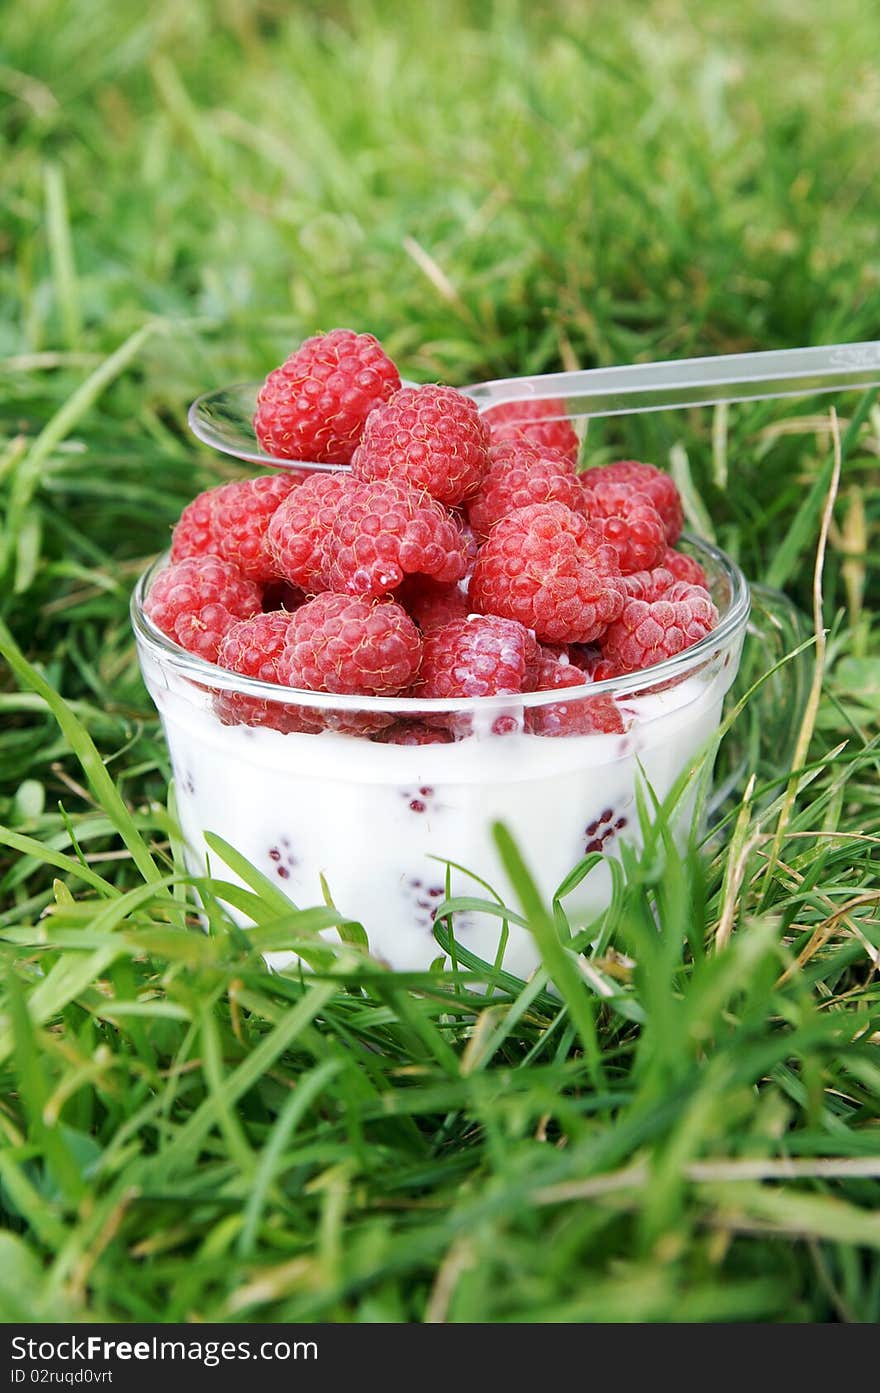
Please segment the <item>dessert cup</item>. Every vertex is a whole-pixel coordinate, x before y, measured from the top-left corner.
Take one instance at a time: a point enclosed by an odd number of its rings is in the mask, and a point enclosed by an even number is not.
[[[518,909],[491,831],[497,821],[509,828],[547,901],[580,860],[595,850],[603,856],[564,899],[572,926],[585,927],[609,904],[612,888],[611,861],[624,843],[640,845],[638,790],[650,791],[646,806],[663,801],[683,774],[690,782],[676,805],[672,827],[682,845],[691,832],[702,753],[720,725],[723,701],[736,675],[751,608],[748,587],[739,567],[712,545],[690,538],[687,547],[703,565],[720,617],[714,632],[672,659],[632,675],[560,691],[460,700],[337,696],[277,687],[224,670],[187,653],[154,627],[143,611],[145,598],[163,557],[141,578],[132,599],[132,618],[144,680],[161,717],[174,773],[177,807],[190,871],[201,876],[207,869],[206,833],[215,833],[269,878],[300,908],[323,904],[325,885],[340,913],[364,925],[371,954],[395,969],[424,970],[442,953],[432,930],[436,910],[448,894],[486,897],[488,884],[504,903]],[[503,921],[487,913],[467,909],[454,914],[454,937],[473,953],[491,963],[497,956]],[[511,922],[504,951],[504,969],[524,977],[537,965],[538,953],[528,931]],[[624,732],[576,734],[583,705],[600,697],[617,707]],[[233,869],[211,851],[210,873],[243,885]],[[293,955],[274,955],[273,964],[282,967]],[[250,922],[230,906],[238,923]]]

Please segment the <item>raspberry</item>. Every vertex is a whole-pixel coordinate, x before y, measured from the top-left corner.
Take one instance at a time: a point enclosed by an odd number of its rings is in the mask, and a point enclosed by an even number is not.
[[[574,651],[578,654],[576,664],[584,671],[590,683],[599,683],[617,677],[619,674],[615,665],[603,656],[600,648],[596,645],[588,645]]]
[[[452,620],[465,618],[470,611],[466,596],[459,584],[443,584],[422,576],[417,575],[407,577],[395,593],[395,598],[407,611],[424,633],[429,629],[438,627]]]
[[[267,547],[279,575],[307,593],[326,588],[321,578],[325,542],[336,514],[337,507],[349,484],[347,476],[331,473],[312,475],[276,509],[267,531]]]
[[[582,510],[617,553],[623,576],[659,565],[666,551],[666,540],[663,521],[649,497],[625,483],[609,481],[599,483],[587,490],[582,490]]]
[[[585,672],[576,664],[564,657],[560,658],[555,656],[552,648],[541,645],[539,658],[534,675],[533,691],[547,691],[562,687],[569,687],[583,685],[589,681]]]
[[[278,664],[286,646],[293,615],[283,611],[260,614],[237,623],[227,631],[219,646],[217,661],[219,665],[232,671],[269,683],[280,683]],[[223,724],[244,724],[252,726],[267,726],[285,733],[300,729],[297,709],[272,700],[259,698],[237,692],[218,691],[215,698],[215,708]]]
[[[229,629],[219,645],[217,663],[228,670],[269,683],[279,683],[277,664],[286,644],[293,615],[282,611],[258,614],[238,622]]]
[[[172,532],[171,561],[177,562],[191,556],[217,554],[217,545],[213,524],[214,512],[217,496],[225,486],[221,485],[199,493],[183,510]]]
[[[673,576],[677,580],[708,589],[708,580],[704,569],[696,559],[685,553],[677,551],[670,547],[666,551],[662,564]]]
[[[564,666],[567,664],[581,671],[584,675],[583,679],[592,683],[600,682],[617,675],[615,668],[603,658],[601,648],[596,643],[584,644],[552,645],[540,644],[542,658],[553,659]],[[628,582],[629,578],[625,576],[622,580],[625,586]]]
[[[498,520],[480,551],[470,586],[470,599],[475,610],[519,620],[541,640],[553,643],[585,643],[593,641],[622,613],[624,598],[616,553],[585,518],[557,501],[525,507]]]
[[[186,558],[169,566],[155,578],[145,603],[145,612],[158,628],[185,649],[211,662],[216,660],[219,644],[227,632],[238,620],[249,618],[260,611],[260,589],[230,563],[216,555]]]
[[[489,434],[474,401],[449,386],[428,385],[415,388],[401,388],[389,402],[372,410],[352,463],[354,476],[362,480],[391,479],[405,481],[448,505],[458,504],[475,493],[488,466]]]
[[[652,465],[632,460],[622,460],[590,469],[580,476],[584,488],[589,491],[606,482],[622,483],[634,486],[639,492],[647,494],[663,521],[667,541],[671,547],[680,535],[683,525],[683,514],[680,496],[672,478]]]
[[[324,546],[323,582],[334,591],[379,596],[394,590],[407,574],[423,574],[441,582],[455,582],[463,577],[467,568],[466,544],[452,516],[428,494],[400,481],[378,480],[368,483],[351,480],[338,501],[336,514]]]
[[[556,644],[547,644],[541,643],[539,647],[541,660],[564,665],[569,664],[579,666],[579,656],[585,649],[580,645]]]
[[[251,579],[264,583],[278,576],[264,540],[269,524],[278,506],[301,482],[304,474],[292,471],[284,474],[266,475],[228,483],[200,493],[183,511],[173,531],[171,557],[174,562],[190,556],[211,554],[220,556],[229,561]]]
[[[279,506],[301,483],[302,475],[292,473],[265,475],[226,484],[216,491],[213,508],[213,529],[216,539],[215,551],[236,566],[250,579],[265,583],[277,577],[277,569],[266,543],[266,535],[272,519]]]
[[[400,719],[377,737],[381,742],[409,746],[419,746],[437,743],[450,743],[455,738],[450,730],[428,725],[424,721]]]
[[[493,443],[523,438],[542,449],[548,448],[559,451],[574,464],[578,458],[579,444],[578,437],[566,415],[565,403],[558,399],[540,399],[521,402],[502,404],[488,408],[483,415],[488,423]]]
[[[492,526],[499,518],[530,504],[557,500],[576,510],[582,505],[583,493],[571,460],[558,451],[529,444],[525,439],[520,438],[491,445],[489,453],[490,465],[477,493],[469,504],[468,513],[472,527],[481,538],[485,538]]]
[[[307,339],[280,367],[270,372],[259,393],[254,425],[262,449],[277,457],[340,464],[349,463],[363,431],[364,424],[371,410],[391,397],[400,387],[399,373],[374,336],[347,329],[337,329]]]
[[[656,600],[628,599],[620,618],[609,626],[602,643],[605,659],[613,663],[620,674],[634,672],[663,661],[693,645],[713,629],[719,614],[705,589],[677,581]]]
[[[660,598],[677,582],[672,572],[663,565],[647,570],[641,570],[622,577],[627,595],[631,598],[652,602]]]
[[[417,695],[427,698],[466,698],[520,693],[530,686],[538,660],[538,651],[534,638],[523,625],[514,620],[490,616],[474,615],[467,619],[452,621],[427,633],[424,638],[422,663]]]
[[[554,737],[600,733],[624,733],[624,724],[619,709],[612,698],[607,695],[573,697],[570,701],[529,708],[526,717],[526,730],[535,734]],[[544,657],[538,666],[535,691],[580,687],[590,681],[587,673],[571,663],[563,663]]]
[[[396,695],[412,683],[418,670],[421,656],[421,642],[417,627],[401,607],[393,601],[375,601],[365,597],[326,592],[310,600],[291,616],[287,644],[278,669],[286,685],[317,691],[344,694]]]

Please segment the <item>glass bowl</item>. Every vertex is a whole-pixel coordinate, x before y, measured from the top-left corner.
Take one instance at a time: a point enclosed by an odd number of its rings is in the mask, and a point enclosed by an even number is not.
[[[740,568],[712,545],[690,538],[687,547],[705,568],[720,618],[716,629],[686,652],[636,674],[562,691],[459,700],[339,696],[279,687],[224,670],[185,651],[154,627],[143,608],[151,581],[168,560],[163,556],[141,577],[132,599],[132,619],[143,676],[161,717],[174,773],[177,808],[192,873],[206,873],[206,832],[220,836],[303,908],[323,904],[325,884],[338,911],[364,925],[372,954],[396,969],[424,970],[441,954],[432,930],[435,911],[449,890],[452,895],[486,896],[481,880],[517,909],[491,832],[495,821],[507,825],[547,901],[586,853],[599,850],[604,856],[566,898],[566,910],[576,928],[590,923],[610,901],[612,880],[608,862],[625,842],[640,844],[636,794],[641,782],[662,802],[684,771],[693,768],[695,779],[676,809],[677,835],[683,842],[691,829],[701,753],[720,724],[723,700],[737,673],[750,607],[749,589]],[[460,911],[454,915],[455,939],[486,961],[496,960],[502,921],[486,912]],[[615,704],[624,732],[563,735],[598,697]],[[525,977],[539,961],[529,932],[511,923],[503,961],[505,969]],[[213,850],[211,873],[244,884]]]

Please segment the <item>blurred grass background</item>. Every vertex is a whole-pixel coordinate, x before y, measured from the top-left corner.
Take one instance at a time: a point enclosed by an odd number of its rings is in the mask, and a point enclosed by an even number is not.
[[[306,334],[341,323],[377,333],[409,377],[459,382],[516,373],[880,336],[879,9],[865,2],[617,3],[284,4],[271,0],[37,1],[3,7],[0,31],[0,492],[6,667],[0,670],[0,836],[9,853],[0,882],[0,957],[6,974],[0,1035],[0,1314],[153,1319],[877,1319],[880,1307],[875,845],[880,660],[872,657],[880,420],[868,402],[851,434],[825,571],[828,676],[796,805],[745,813],[733,846],[673,871],[662,856],[633,879],[618,926],[621,948],[652,957],[644,926],[659,912],[675,951],[626,984],[627,1007],[597,1013],[602,1085],[584,1065],[578,1003],[541,994],[526,1011],[516,984],[496,982],[492,1006],[447,982],[415,997],[347,967],[311,986],[266,977],[255,954],[222,924],[204,943],[183,927],[180,893],[143,885],[175,865],[164,805],[168,763],[134,661],[126,611],[131,582],[193,492],[236,471],[195,446],[184,429],[187,402],[206,387],[261,375]],[[807,607],[831,444],[823,421],[817,448],[780,434],[768,454],[759,412],[719,452],[709,424],[693,421],[693,496],[753,579],[772,578]],[[736,920],[731,956],[703,961],[699,945]],[[772,867],[754,840],[783,819]]]

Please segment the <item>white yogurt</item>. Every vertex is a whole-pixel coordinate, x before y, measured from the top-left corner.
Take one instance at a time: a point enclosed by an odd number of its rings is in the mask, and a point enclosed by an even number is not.
[[[207,694],[149,661],[144,671],[162,719],[175,773],[177,804],[193,872],[206,869],[205,831],[216,833],[272,879],[300,908],[323,904],[322,874],[339,911],[365,925],[371,952],[396,969],[424,969],[442,952],[432,934],[433,912],[445,896],[446,860],[460,864],[488,882],[511,908],[520,909],[490,833],[493,821],[505,822],[547,900],[599,836],[605,853],[613,857],[624,839],[637,844],[636,786],[643,776],[661,801],[718,727],[722,702],[736,668],[730,654],[667,690],[636,697],[621,704],[632,722],[627,734],[548,738],[524,733],[474,735],[454,743],[404,747],[326,731],[320,735],[282,734],[271,729],[222,725]],[[564,901],[574,928],[588,924],[610,901],[611,875],[604,861]],[[456,938],[483,959],[495,960],[502,922],[488,914],[457,914]],[[526,976],[539,960],[528,932],[511,924],[503,967]],[[468,875],[452,870],[452,893],[484,897],[485,891]],[[240,878],[212,852],[211,871],[235,882]],[[693,800],[679,814],[685,836]],[[272,955],[273,965],[284,966],[292,955]]]

